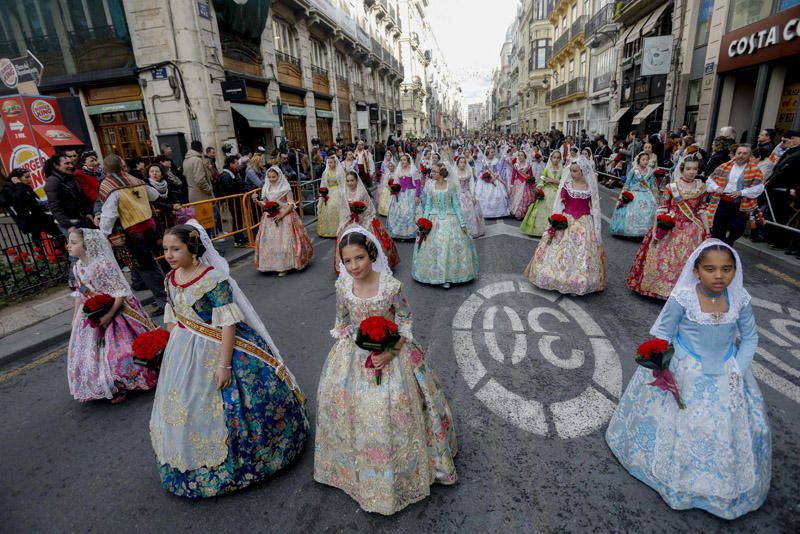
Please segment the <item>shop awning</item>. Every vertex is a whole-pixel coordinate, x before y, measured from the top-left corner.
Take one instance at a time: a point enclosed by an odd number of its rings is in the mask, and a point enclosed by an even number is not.
[[[252,128],[280,128],[280,123],[279,117],[271,112],[267,107],[260,105],[236,103],[231,103],[231,108],[244,118]]]
[[[643,108],[640,112],[635,115],[632,121],[632,125],[638,125],[659,107],[662,103],[656,103],[654,104],[649,104]]]
[[[303,116],[307,115],[306,109],[304,107],[291,105],[285,105],[283,113],[284,115]]]
[[[645,23],[650,18],[644,17],[637,22],[633,27],[631,31],[627,36],[625,42],[630,43],[635,41],[640,38],[641,34],[641,30]]]
[[[31,125],[36,133],[38,139],[44,143],[53,146],[78,146],[86,144],[63,125]]]
[[[317,109],[316,112],[316,116],[319,118],[328,118],[333,119],[335,114],[331,111]]]
[[[130,101],[88,106],[86,108],[87,113],[90,115],[97,115],[107,113],[111,113],[135,111],[141,110],[143,109],[143,105],[142,101],[139,100],[135,101]]]
[[[627,112],[629,111],[630,107],[623,107],[618,110],[613,116],[609,118],[609,123],[618,123]]]
[[[669,3],[664,3],[659,7],[648,17],[646,22],[643,26],[641,32],[642,35],[646,35],[655,29],[656,26],[667,8],[672,5]]]

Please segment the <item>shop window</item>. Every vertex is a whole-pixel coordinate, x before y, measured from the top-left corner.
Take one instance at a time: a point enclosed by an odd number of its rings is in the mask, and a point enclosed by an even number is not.
[[[714,4],[714,0],[702,0],[700,4],[699,9],[697,32],[695,42],[695,47],[705,46],[708,42],[710,23],[712,16]]]
[[[701,85],[702,79],[696,79],[689,82],[687,93],[687,106],[698,106],[700,98],[702,83]]]
[[[732,31],[770,16],[772,9],[773,2],[762,0],[729,0],[729,13],[728,32]]]

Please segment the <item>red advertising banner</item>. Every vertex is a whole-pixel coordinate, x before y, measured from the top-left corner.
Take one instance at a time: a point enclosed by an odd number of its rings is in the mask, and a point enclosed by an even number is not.
[[[82,146],[83,142],[61,124],[61,115],[56,98],[36,95],[11,95],[0,98],[0,158],[7,173],[18,167],[29,169],[32,174],[32,186],[38,195],[44,199],[44,183],[46,178],[43,171],[44,162],[55,153],[55,147],[69,146],[76,147]]]

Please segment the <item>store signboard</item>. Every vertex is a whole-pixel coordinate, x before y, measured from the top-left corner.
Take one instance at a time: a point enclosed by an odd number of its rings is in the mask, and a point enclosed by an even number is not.
[[[647,37],[643,39],[643,49],[641,71],[641,76],[664,75],[669,73],[672,62],[672,47],[673,39],[671,35],[663,35],[665,36]]]
[[[720,54],[717,72],[722,73],[772,61],[777,59],[800,55],[800,5],[798,5],[756,22],[725,34],[722,39],[720,49]]]
[[[798,104],[798,98],[800,98],[800,83],[785,84],[782,94],[775,124],[775,129],[788,130],[792,129]]]

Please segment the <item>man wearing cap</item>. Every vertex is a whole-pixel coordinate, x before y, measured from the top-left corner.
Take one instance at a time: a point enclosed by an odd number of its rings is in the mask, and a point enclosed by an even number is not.
[[[766,187],[771,204],[775,221],[781,224],[786,224],[794,213],[798,206],[797,199],[800,188],[800,131],[790,130],[784,134],[781,145],[785,150],[776,163],[771,174],[768,178]],[[800,255],[800,242],[796,232],[775,228],[770,230],[771,242],[777,248],[783,248],[787,246]]]

